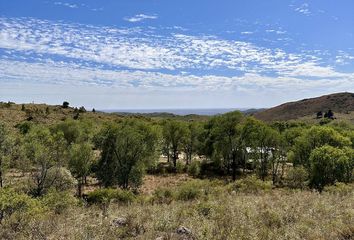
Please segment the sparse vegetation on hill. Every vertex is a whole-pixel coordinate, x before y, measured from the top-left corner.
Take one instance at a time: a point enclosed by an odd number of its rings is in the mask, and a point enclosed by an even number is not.
[[[217,116],[200,119],[127,116],[86,111],[83,106],[79,109],[61,106],[5,103],[0,106],[1,117],[0,134],[0,239],[9,239],[198,239],[353,239],[354,235],[354,124],[336,119],[328,123],[280,122],[266,123],[236,111]]]
[[[257,112],[253,115],[257,118],[264,121],[275,121],[300,120],[308,120],[321,117],[319,118],[325,117],[324,115],[330,110],[334,113],[334,117],[344,120],[348,120],[354,123],[354,93],[337,93],[335,94],[327,95],[315,98],[308,99],[304,99],[300,101],[286,103],[263,111]],[[317,113],[321,113],[320,115]]]

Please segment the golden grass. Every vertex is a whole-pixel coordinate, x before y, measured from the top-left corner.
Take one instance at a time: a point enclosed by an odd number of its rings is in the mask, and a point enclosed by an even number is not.
[[[0,238],[5,239],[158,239],[206,239],[224,240],[229,239],[281,239],[337,240],[354,239],[354,186],[350,186],[352,190],[343,194],[335,191],[319,193],[310,191],[279,189],[251,193],[230,191],[222,182],[211,182],[207,180],[200,180],[199,185],[203,188],[210,188],[207,193],[200,195],[196,200],[184,201],[175,200],[168,204],[153,204],[145,194],[140,195],[137,201],[129,205],[111,204],[108,210],[108,217],[103,217],[101,209],[97,206],[73,206],[61,214],[48,213],[37,218],[30,219],[29,224],[19,229],[13,230],[13,225],[4,224],[0,231]],[[174,191],[173,186],[192,181],[182,174],[177,181],[170,186],[164,185],[171,180],[173,176],[152,178],[151,176],[145,177],[152,184],[159,184]],[[121,227],[111,226],[112,220],[120,216],[127,220],[127,224]],[[192,231],[192,235],[179,235],[175,232],[179,226],[184,226]]]

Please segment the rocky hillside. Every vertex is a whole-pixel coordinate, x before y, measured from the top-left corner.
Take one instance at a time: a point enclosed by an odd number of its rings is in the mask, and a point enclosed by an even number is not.
[[[317,112],[322,111],[323,113],[329,110],[333,111],[335,115],[342,116],[350,116],[354,115],[354,93],[344,92],[346,93],[337,93],[314,98],[300,100],[300,101],[286,103],[257,113],[253,114],[253,116],[261,120],[268,121],[291,120],[295,119],[308,118],[315,118]]]

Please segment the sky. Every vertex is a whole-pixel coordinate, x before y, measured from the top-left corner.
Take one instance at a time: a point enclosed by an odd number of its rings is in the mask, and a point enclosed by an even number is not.
[[[249,0],[245,1],[227,0],[70,0],[0,0],[0,101],[28,102],[58,104],[68,100],[72,106],[101,109],[213,108],[255,108],[270,107],[286,102],[337,92],[354,92],[354,0],[334,0]]]

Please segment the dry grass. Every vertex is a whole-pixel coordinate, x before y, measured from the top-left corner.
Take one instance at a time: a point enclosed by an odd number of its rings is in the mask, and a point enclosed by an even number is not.
[[[183,183],[192,179],[189,175],[185,174],[170,174],[168,175],[163,176],[153,175],[147,175],[144,177],[143,184],[140,189],[141,193],[149,195],[153,193],[156,189],[164,187],[169,188],[173,188],[182,184]]]
[[[309,191],[296,191],[284,189],[275,189],[266,192],[250,193],[230,191],[228,187],[223,184],[203,180],[201,186],[211,187],[211,191],[200,196],[196,200],[186,201],[175,200],[170,204],[153,204],[147,195],[141,195],[138,201],[128,205],[111,204],[108,211],[108,217],[103,217],[99,206],[74,206],[63,213],[58,215],[50,212],[37,218],[30,219],[29,224],[13,231],[13,225],[4,225],[0,230],[0,238],[5,239],[156,239],[161,236],[161,239],[221,239],[308,239],[339,240],[354,239],[354,187],[344,194],[333,192],[325,192],[321,194]],[[154,189],[149,185],[160,184],[173,190],[173,186],[190,180],[182,174],[175,182],[168,183],[173,177],[146,177],[149,187],[145,186],[148,193]],[[125,226],[117,227],[111,226],[112,220],[118,217],[126,218],[127,222]],[[178,235],[176,231],[179,226],[185,226],[192,231],[192,235]]]

